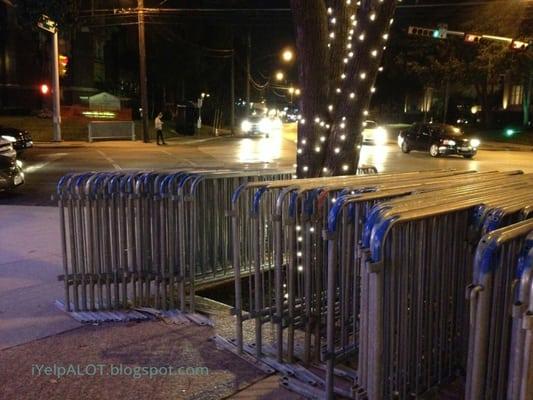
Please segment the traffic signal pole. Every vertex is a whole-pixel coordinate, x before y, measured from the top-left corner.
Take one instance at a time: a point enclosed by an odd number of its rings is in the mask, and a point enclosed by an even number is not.
[[[58,142],[62,141],[61,128],[60,98],[60,91],[59,68],[59,56],[58,35],[58,31],[56,28],[53,33],[52,48],[53,57],[52,60],[53,88],[52,92],[53,96],[53,141]]]

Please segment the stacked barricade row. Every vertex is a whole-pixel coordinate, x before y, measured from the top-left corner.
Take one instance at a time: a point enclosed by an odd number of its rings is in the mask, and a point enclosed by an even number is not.
[[[532,272],[533,222],[528,220],[495,230],[485,235],[478,246],[474,265],[474,276],[468,292],[470,303],[470,328],[466,393],[465,399],[530,399],[533,392],[533,382],[526,377],[533,372],[527,366],[528,349],[532,345],[525,339],[530,328],[526,322],[529,318],[527,310],[530,306],[530,291],[533,280]]]
[[[184,171],[146,171],[81,173],[65,175],[58,184],[57,194],[59,205],[63,253],[64,275],[60,276],[65,285],[65,303],[68,310],[80,311],[113,310],[135,306],[151,306],[164,309],[194,310],[195,282],[203,284],[222,279],[232,279],[233,270],[230,259],[228,242],[230,227],[225,217],[225,210],[229,208],[231,193],[244,182],[291,178],[291,171]]]
[[[233,195],[232,210],[238,209],[242,204],[241,197],[248,194],[252,235],[247,238],[240,237],[244,224],[233,211],[233,252],[236,271],[253,268],[255,278],[248,293],[243,294],[241,278],[236,274],[236,347],[272,364],[289,376],[283,382],[297,386],[292,377],[299,375],[313,387],[299,388],[302,393],[319,393],[331,399],[336,394],[356,398],[410,398],[420,396],[454,377],[457,369],[465,369],[468,339],[468,309],[464,294],[465,288],[472,280],[472,266],[477,242],[482,235],[498,227],[529,218],[533,178],[529,175],[521,175],[519,171],[478,173],[470,171],[430,171],[432,172],[355,177],[322,178],[244,185]],[[257,234],[265,224],[273,227],[274,277],[264,277],[259,256],[263,250]],[[326,379],[302,372],[293,362],[324,364]],[[245,321],[253,321],[256,342],[249,344],[242,339]],[[248,245],[252,243],[250,264],[243,265],[238,257]],[[264,342],[264,327],[273,327],[272,344]],[[336,385],[339,376],[351,381],[351,390]],[[262,205],[271,203],[275,199],[275,210]]]

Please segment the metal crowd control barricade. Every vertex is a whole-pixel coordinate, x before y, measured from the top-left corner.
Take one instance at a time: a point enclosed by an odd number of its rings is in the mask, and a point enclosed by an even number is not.
[[[458,249],[454,255],[464,255],[461,265],[466,266],[473,258],[475,241],[469,228],[474,208],[486,202],[488,211],[505,200],[505,196],[494,195],[494,185],[514,191],[531,182],[531,177],[522,175],[518,172],[473,174],[468,172],[434,171],[424,173],[311,179],[244,185],[234,193],[232,202],[233,256],[236,274],[235,279],[236,348],[252,354],[291,376],[300,374],[304,381],[315,386],[314,394],[321,386],[329,398],[335,393],[351,396],[333,383],[337,375],[353,381],[353,396],[366,396],[369,378],[376,382],[376,365],[369,362],[369,354],[375,351],[373,337],[368,330],[376,303],[376,288],[370,288],[362,276],[368,252],[358,246],[365,240],[365,225],[373,215],[374,205],[385,204],[384,211],[391,207],[408,212],[440,204],[445,209],[449,202],[468,201],[468,210],[454,217],[460,219],[463,238],[446,236]],[[456,315],[464,315],[465,303],[462,294],[469,275],[465,274],[448,285],[455,290],[452,302]],[[325,381],[315,375],[304,373],[293,364],[289,368],[287,364],[298,360],[305,365],[315,362],[327,364]],[[266,269],[259,256],[271,248],[274,255],[274,276],[268,275],[272,268],[271,263]],[[460,359],[464,351],[447,347],[440,356],[450,360]],[[456,327],[447,329],[446,334],[463,333],[467,318],[456,317]],[[273,230],[273,242],[266,243],[256,235],[267,227]],[[242,222],[237,211],[244,206],[252,211],[250,221]],[[255,340],[251,345],[244,341],[245,332],[254,332]],[[244,285],[238,271],[254,275]],[[480,213],[478,232],[485,222],[487,213]],[[263,337],[271,336],[272,345],[264,342]],[[248,227],[253,233],[249,236],[242,236]],[[338,365],[345,360],[352,369]],[[429,388],[438,384],[432,381],[425,385]],[[445,340],[445,334],[440,334],[439,341]],[[404,358],[405,363],[417,358]],[[326,229],[324,239],[319,233]],[[272,198],[277,199],[272,210]],[[360,368],[355,372],[358,359]]]
[[[528,373],[524,362],[525,350],[532,345],[527,342],[527,322],[529,318],[526,313],[530,295],[530,287],[533,281],[530,251],[533,247],[533,220],[527,220],[492,231],[483,237],[478,246],[475,259],[473,283],[469,288],[470,312],[470,329],[466,393],[465,399],[524,399],[532,396],[532,388],[523,377],[522,372]]]
[[[509,388],[515,392],[508,391],[508,395],[516,396],[520,400],[529,400],[533,391],[533,279],[531,279],[531,271],[533,268],[533,250],[531,250],[524,262],[525,267],[530,276],[529,298],[527,298],[527,289],[520,286],[520,295],[524,294],[524,298],[519,298],[516,307],[520,311],[525,308],[525,302],[530,301],[526,311],[521,318],[514,322],[513,333],[516,331],[520,332],[513,337],[511,363],[511,368],[517,364],[519,368],[515,368],[510,371],[512,381]],[[519,379],[520,383],[515,382]],[[527,275],[525,272],[522,276]]]
[[[65,306],[68,311],[114,310],[131,306],[151,306],[164,309],[194,310],[194,299],[196,286],[233,278],[233,270],[228,253],[230,229],[224,214],[231,194],[238,186],[246,182],[292,178],[291,171],[262,170],[258,171],[219,171],[207,170],[197,171],[180,170],[176,171],[132,171],[87,173],[66,175],[59,182],[57,188],[63,248],[64,275],[59,277],[65,282]]]
[[[371,217],[365,230],[372,233],[363,240],[363,247],[368,248],[368,259],[361,268],[361,302],[365,304],[361,312],[361,323],[358,382],[371,398],[380,398],[418,396],[452,377],[454,369],[465,365],[466,338],[467,326],[465,301],[460,294],[471,280],[471,266],[475,242],[471,239],[480,233],[473,231],[472,218],[479,204],[486,204],[489,211],[485,216],[492,215],[493,209],[505,204],[507,197],[493,193],[493,183],[482,189],[483,183],[469,194],[461,189],[455,197],[451,190],[437,191],[433,200],[424,194],[386,203]],[[524,179],[531,179],[525,176],[515,179],[516,198],[522,197],[522,208],[531,201],[531,180],[528,188],[521,190]],[[419,202],[416,197],[425,197],[426,204]],[[476,186],[468,185],[469,192]],[[485,219],[480,226],[487,225]]]

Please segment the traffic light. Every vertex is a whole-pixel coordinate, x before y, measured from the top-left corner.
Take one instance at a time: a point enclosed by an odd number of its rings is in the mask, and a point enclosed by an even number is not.
[[[40,87],[40,91],[42,95],[47,95],[50,91],[50,89],[48,85],[46,84],[41,84]]]
[[[59,67],[59,74],[62,78],[63,77],[67,74],[67,69],[69,60],[67,56],[63,55],[59,55],[59,61],[58,59]]]
[[[468,34],[465,34],[464,40],[466,43],[473,44],[479,44],[482,38],[482,36],[480,35],[471,34],[467,33]]]
[[[408,34],[411,35],[421,36],[434,38],[439,39],[447,39],[447,25],[441,23],[437,29],[433,29],[413,26],[408,26]]]
[[[525,51],[529,47],[529,43],[515,40],[514,39],[511,43],[511,48],[512,50],[521,51]]]

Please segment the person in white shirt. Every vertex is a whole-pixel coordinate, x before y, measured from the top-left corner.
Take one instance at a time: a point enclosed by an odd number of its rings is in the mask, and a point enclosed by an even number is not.
[[[156,135],[157,145],[166,145],[163,134],[162,130],[163,128],[163,122],[162,120],[163,114],[160,112],[155,119],[155,125]],[[161,144],[160,142],[161,139]]]

